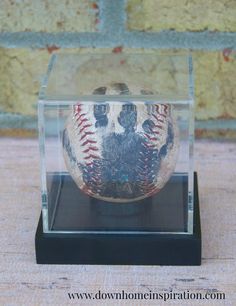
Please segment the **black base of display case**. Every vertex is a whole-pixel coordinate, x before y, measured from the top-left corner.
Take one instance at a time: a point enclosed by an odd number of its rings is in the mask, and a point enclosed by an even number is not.
[[[185,223],[183,233],[170,233],[166,232],[158,233],[139,230],[123,233],[125,232],[113,229],[110,225],[106,225],[110,230],[106,231],[102,228],[101,232],[92,230],[90,224],[94,217],[86,223],[90,229],[81,233],[43,233],[42,214],[41,215],[39,221],[35,239],[36,255],[36,260],[38,264],[95,264],[128,265],[201,265],[201,235],[199,205],[197,175],[195,172],[194,177],[194,215],[193,234],[187,234],[187,226]],[[103,219],[112,221],[111,209],[114,215],[122,213],[116,207],[114,211],[112,208],[107,209],[102,203],[91,203],[93,212],[97,209],[101,219],[100,224],[96,224],[97,227],[104,223]],[[123,215],[122,220],[137,220],[137,216],[130,218],[130,207],[126,212],[127,215]],[[152,211],[152,205],[145,202],[143,207],[148,207],[149,213],[151,215],[155,214],[155,210]],[[136,204],[135,214],[145,215],[141,204],[138,212]],[[170,194],[168,187],[163,192],[162,197]],[[54,223],[54,229],[58,230],[59,225]],[[186,220],[186,214],[183,214],[182,220]],[[61,208],[62,214],[66,218],[63,208]],[[88,216],[87,211],[82,217]],[[147,220],[152,220],[148,214]],[[183,204],[184,210],[188,209]],[[142,221],[144,225],[146,221]],[[187,182],[183,185],[186,186]]]

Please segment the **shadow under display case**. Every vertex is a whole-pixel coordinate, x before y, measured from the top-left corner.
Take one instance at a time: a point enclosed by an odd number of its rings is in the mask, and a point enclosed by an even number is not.
[[[42,210],[36,234],[36,257],[38,263],[65,264],[148,264],[173,265],[197,265],[201,263],[201,236],[198,198],[197,177],[193,170],[194,109],[192,67],[191,57],[183,55],[130,54],[58,54],[52,56],[48,67],[48,71],[40,91],[38,106],[39,140],[41,163],[41,180]]]

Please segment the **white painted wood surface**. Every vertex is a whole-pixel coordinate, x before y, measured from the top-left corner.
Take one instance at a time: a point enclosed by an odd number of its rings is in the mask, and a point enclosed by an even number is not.
[[[1,209],[0,218],[0,237],[1,241],[0,256],[0,305],[31,305],[92,305],[226,305],[236,305],[236,147],[236,143],[228,142],[197,141],[195,147],[196,161],[195,169],[198,170],[203,244],[203,261],[200,267],[121,266],[100,266],[76,265],[70,266],[60,265],[39,265],[35,264],[34,237],[40,211],[39,166],[39,158],[37,141],[28,139],[0,139],[0,205]],[[123,290],[130,292],[163,292],[187,290],[191,292],[226,292],[226,301],[169,301],[165,303],[158,301],[139,301],[105,300],[101,301],[77,300],[72,301],[68,299],[67,292],[95,292],[99,290],[106,292],[117,292]]]

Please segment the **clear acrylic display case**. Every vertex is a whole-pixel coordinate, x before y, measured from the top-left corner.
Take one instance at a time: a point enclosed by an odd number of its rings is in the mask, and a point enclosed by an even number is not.
[[[39,138],[41,169],[42,214],[36,236],[36,255],[38,263],[126,263],[149,264],[199,264],[201,256],[201,244],[196,175],[193,170],[194,106],[192,60],[190,55],[159,55],[151,54],[58,54],[52,56],[48,68],[47,74],[40,90],[38,106]],[[63,250],[61,256],[51,248],[53,244],[55,248]],[[132,251],[128,246],[129,244],[135,252],[132,258]],[[170,256],[174,251],[175,259]]]

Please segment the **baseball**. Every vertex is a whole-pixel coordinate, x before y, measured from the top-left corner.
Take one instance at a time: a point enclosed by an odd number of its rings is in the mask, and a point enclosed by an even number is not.
[[[174,171],[178,155],[179,138],[178,133],[178,127],[173,115],[173,106],[169,104],[147,103],[139,101],[125,102],[117,102],[113,101],[105,102],[90,102],[86,101],[74,104],[67,119],[62,138],[64,159],[68,171],[79,188],[88,195],[108,202],[130,202],[140,200],[155,194],[162,189],[169,179]],[[107,86],[95,88],[93,94],[110,95],[115,93],[129,95],[133,91],[124,83],[112,83]],[[139,94],[153,94],[147,90],[141,89]]]

